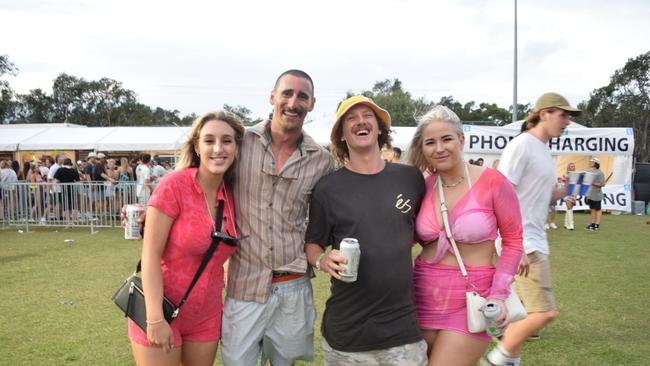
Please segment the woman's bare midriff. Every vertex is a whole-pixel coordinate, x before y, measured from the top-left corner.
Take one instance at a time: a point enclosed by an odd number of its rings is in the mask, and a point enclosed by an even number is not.
[[[463,262],[468,266],[488,266],[493,265],[493,258],[495,254],[495,250],[494,241],[485,241],[481,243],[473,243],[471,244],[457,243]],[[424,246],[422,251],[419,256],[422,260],[430,262],[435,256],[438,242],[436,241],[428,245]],[[439,263],[458,266],[458,263],[456,258],[452,251],[447,251]]]

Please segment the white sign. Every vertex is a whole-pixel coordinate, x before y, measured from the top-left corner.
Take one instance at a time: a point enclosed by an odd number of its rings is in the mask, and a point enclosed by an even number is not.
[[[614,210],[627,212],[631,212],[631,188],[629,184],[622,184],[620,185],[606,185],[602,190],[603,194],[602,207],[603,210]],[[584,196],[577,196],[576,203],[573,210],[587,210],[589,209]],[[556,203],[556,210],[565,212],[566,208],[563,198]]]
[[[631,155],[634,149],[634,137],[632,128],[574,128],[565,130],[561,137],[551,139],[548,144],[553,154],[570,155],[607,155],[626,154]],[[463,125],[465,137],[465,151],[475,153],[495,153],[500,154],[507,144],[511,140],[521,132],[517,129],[498,127]]]

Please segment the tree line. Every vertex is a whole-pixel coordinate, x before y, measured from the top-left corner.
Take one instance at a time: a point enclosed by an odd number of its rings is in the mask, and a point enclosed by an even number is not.
[[[363,91],[362,94],[373,99],[376,103],[389,111],[393,126],[416,126],[418,117],[422,115],[436,105],[443,105],[454,111],[464,123],[501,126],[511,122],[512,116],[512,106],[508,109],[502,108],[493,103],[477,103],[473,101],[465,103],[456,100],[451,96],[444,96],[437,102],[429,101],[422,97],[414,99],[409,92],[404,90],[399,79],[388,79],[374,83],[372,89]],[[518,104],[517,119],[523,119],[531,110],[531,104]],[[349,91],[344,100],[356,94]]]
[[[138,102],[136,92],[123,87],[121,82],[108,78],[90,80],[63,73],[54,78],[51,95],[37,88],[26,94],[16,94],[4,76],[19,74],[17,66],[11,62],[8,55],[0,55],[0,123],[57,123],[65,122],[93,126],[150,126],[189,125],[198,116],[193,113],[181,117],[179,110],[169,110],[158,107],[154,108]],[[650,161],[650,51],[631,59],[611,76],[609,84],[596,89],[591,93],[589,99],[577,105],[585,112],[574,120],[589,127],[632,127],[636,143],[634,154],[638,161]],[[467,123],[501,126],[511,121],[512,106],[506,109],[492,103],[461,102],[450,96],[444,96],[435,102],[422,97],[414,98],[403,86],[401,81],[396,78],[376,82],[371,89],[362,91],[363,95],[373,98],[378,104],[390,111],[394,126],[416,126],[416,119],[436,104],[444,105],[456,112],[461,119]],[[232,106],[224,103],[223,108],[237,114],[247,126],[259,122],[263,118],[253,118],[251,110],[242,105]],[[532,109],[531,103],[517,106],[517,119],[523,119]],[[355,93],[349,91],[342,101]]]
[[[190,125],[197,116],[193,113],[182,116],[178,110],[170,110],[159,107],[154,108],[140,103],[134,91],[124,87],[120,81],[105,77],[98,80],[89,80],[64,73],[59,74],[53,81],[51,95],[39,88],[31,90],[25,94],[15,93],[8,82],[2,77],[18,75],[18,67],[9,59],[8,55],[0,55],[0,123],[71,123],[97,127],[120,126],[155,126]],[[259,121],[250,118],[251,111],[244,106],[231,106],[226,104],[222,107],[239,115],[248,125]]]
[[[598,88],[591,92],[589,99],[581,102],[576,106],[584,111],[580,116],[572,118],[577,122],[588,127],[628,127],[633,129],[635,140],[634,157],[640,162],[650,162],[650,51],[633,58],[629,59],[622,68],[614,72],[608,85]],[[399,79],[388,79],[376,83],[370,90],[364,90],[362,94],[372,98],[381,106],[390,111],[393,126],[415,126],[418,116],[422,115],[435,104],[443,105],[453,110],[464,123],[501,126],[511,122],[512,106],[506,109],[492,103],[477,103],[473,101],[465,103],[456,100],[451,96],[445,96],[435,103],[422,98],[413,98],[409,92],[404,90]],[[532,104],[517,104],[517,120],[524,119],[532,110]],[[344,99],[355,94],[349,91]]]

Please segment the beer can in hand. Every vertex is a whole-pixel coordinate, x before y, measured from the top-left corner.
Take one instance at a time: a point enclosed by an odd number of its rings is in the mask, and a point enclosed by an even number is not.
[[[345,271],[338,272],[341,277],[341,281],[350,283],[351,282],[355,282],[357,280],[358,270],[360,255],[360,247],[357,239],[353,238],[344,238],[341,242],[339,247],[340,255],[347,260],[347,264],[344,265]]]
[[[142,238],[140,228],[140,224],[138,223],[138,219],[142,212],[144,212],[144,206],[140,204],[131,204],[126,206],[125,212],[126,216],[126,222],[124,236],[125,240],[141,240]]]
[[[499,316],[501,311],[499,306],[495,303],[489,300],[484,306],[482,310],[484,315],[486,319],[487,326],[486,327],[486,332],[491,336],[496,337],[500,337],[503,333],[501,329],[497,328],[496,324],[496,320]]]

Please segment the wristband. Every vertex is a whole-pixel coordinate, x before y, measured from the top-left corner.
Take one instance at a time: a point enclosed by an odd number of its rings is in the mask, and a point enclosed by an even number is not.
[[[152,325],[161,323],[166,320],[163,318],[160,319],[155,321],[148,321],[148,320],[146,321],[147,325]]]
[[[315,264],[315,266],[317,270],[321,270],[320,262],[324,256],[325,254],[325,252],[322,252],[317,258]]]

